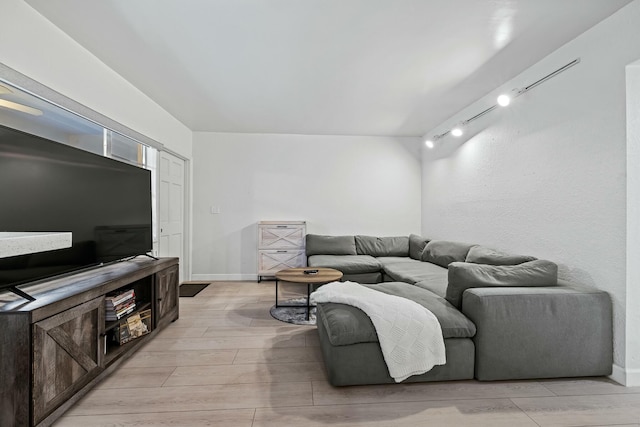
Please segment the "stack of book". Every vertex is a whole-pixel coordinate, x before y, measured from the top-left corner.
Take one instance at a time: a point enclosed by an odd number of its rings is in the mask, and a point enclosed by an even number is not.
[[[107,296],[105,299],[105,319],[108,321],[113,321],[118,320],[134,311],[136,307],[135,296],[134,290],[132,289],[113,295]]]

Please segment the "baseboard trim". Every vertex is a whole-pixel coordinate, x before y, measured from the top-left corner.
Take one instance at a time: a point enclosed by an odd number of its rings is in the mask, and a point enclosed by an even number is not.
[[[192,274],[191,281],[257,281],[257,274]]]
[[[615,364],[613,364],[612,374],[608,377],[618,383],[627,387],[631,387],[640,386],[640,369],[626,369],[619,366]]]
[[[619,366],[615,364],[613,364],[612,369],[612,373],[609,377],[609,378],[618,383],[622,385],[626,385],[626,373],[624,369]]]

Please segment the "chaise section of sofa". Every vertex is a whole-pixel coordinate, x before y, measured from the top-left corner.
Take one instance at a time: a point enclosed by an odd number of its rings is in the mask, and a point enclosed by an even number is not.
[[[317,326],[325,365],[330,383],[335,386],[392,383],[396,382],[390,376],[380,348],[375,329],[371,321],[364,312],[352,306],[334,303],[324,303],[317,306]],[[390,282],[367,286],[379,291],[408,298],[426,307],[438,318],[442,328],[447,361],[447,365],[437,366],[425,374],[410,377],[405,382],[437,381],[471,379],[474,375],[474,345],[472,339],[476,332],[475,325],[445,300],[426,290],[401,282]]]

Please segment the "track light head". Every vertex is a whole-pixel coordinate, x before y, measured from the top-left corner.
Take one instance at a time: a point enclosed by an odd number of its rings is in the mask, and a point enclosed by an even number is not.
[[[499,96],[498,95],[497,101],[498,105],[504,107],[508,106],[509,105],[511,101],[511,97],[509,95],[503,94]]]

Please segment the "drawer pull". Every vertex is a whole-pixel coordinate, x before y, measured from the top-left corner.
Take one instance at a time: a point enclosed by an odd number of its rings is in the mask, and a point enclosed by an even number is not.
[[[288,226],[284,225],[278,225],[277,228],[288,228]]]

